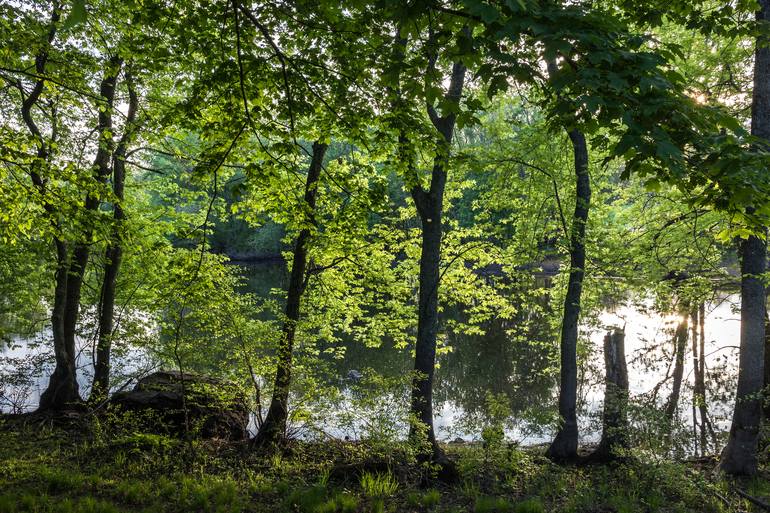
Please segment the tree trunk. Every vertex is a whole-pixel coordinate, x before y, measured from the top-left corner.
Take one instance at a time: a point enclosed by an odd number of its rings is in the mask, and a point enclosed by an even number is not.
[[[57,269],[55,273],[55,283],[54,298],[51,316],[55,361],[55,368],[49,379],[49,384],[45,391],[41,394],[37,410],[55,410],[65,408],[67,405],[80,402],[79,388],[76,378],[75,354],[69,350],[65,340],[64,317],[68,276],[68,257],[66,243],[56,238],[55,243],[57,254]]]
[[[699,368],[697,375],[697,381],[696,385],[698,389],[701,424],[701,447],[704,454],[708,451],[708,444],[706,436],[707,430],[709,434],[714,448],[716,449],[717,445],[717,436],[709,417],[706,399],[706,387],[705,350],[705,305],[702,301],[699,308],[700,329],[699,346],[700,351]]]
[[[301,299],[306,285],[306,277],[308,242],[311,236],[311,229],[303,228],[294,243],[292,267],[288,287],[284,321],[281,338],[278,349],[278,359],[272,399],[266,416],[254,441],[254,446],[272,446],[278,444],[285,436],[288,414],[288,402],[291,379],[292,356],[297,324],[300,318]],[[317,188],[327,144],[316,141],[313,145],[311,161],[306,179],[304,199],[310,213],[309,223],[313,224],[313,214],[316,204]]]
[[[765,389],[764,404],[765,422],[770,424],[770,317],[765,314]],[[765,296],[765,301],[767,301],[767,296]]]
[[[690,332],[692,356],[693,370],[692,405],[692,420],[694,455],[699,455],[698,421],[697,417],[698,407],[698,381],[699,363],[698,340],[699,311],[697,308],[693,308],[690,315],[691,321]],[[700,443],[700,454],[703,454],[703,445]]]
[[[128,146],[134,134],[134,124],[138,108],[138,99],[131,76],[127,70],[125,77],[129,95],[129,104],[123,134],[112,156],[112,184],[115,201],[113,208],[114,225],[111,239],[105,251],[105,268],[100,297],[95,367],[90,400],[97,401],[105,399],[109,392],[110,384],[110,363],[114,323],[114,312],[118,273],[121,265],[123,252],[122,237],[122,225],[125,218],[123,207],[126,168],[125,161]]]
[[[438,327],[438,291],[440,279],[440,259],[442,230],[443,196],[446,183],[450,149],[454,131],[456,116],[453,112],[440,117],[430,104],[428,108],[430,117],[440,137],[437,142],[437,153],[431,175],[430,189],[425,192],[417,179],[411,191],[422,225],[422,242],[420,262],[418,312],[418,329],[415,348],[414,374],[412,383],[411,412],[414,419],[410,429],[410,439],[418,441],[427,441],[431,448],[421,451],[423,459],[431,459],[440,464],[442,472],[452,473],[451,466],[437,443],[433,422],[432,394]],[[462,63],[456,62],[453,66],[446,100],[458,105],[462,95],[466,69]]]
[[[608,332],[604,339],[604,346],[605,368],[606,373],[602,436],[598,447],[589,458],[596,461],[609,461],[623,456],[617,452],[628,448],[628,431],[627,408],[629,397],[629,385],[624,343],[625,335],[624,330],[616,329],[612,332]]]
[[[762,237],[752,236],[741,243],[741,319],[739,372],[735,407],[728,442],[722,454],[720,466],[723,471],[736,475],[754,475],[757,471],[757,450],[762,410],[759,396],[764,383],[765,305],[765,290],[760,275],[765,271],[766,247]],[[752,101],[752,134],[770,142],[770,48],[767,37],[758,37],[754,69],[754,87]],[[760,0],[760,11],[756,14],[759,21],[770,21],[770,0]]]
[[[758,276],[764,272],[765,256],[765,245],[761,238],[752,236],[741,243],[742,276],[741,281],[741,321],[739,369],[735,408],[727,444],[723,452],[720,467],[727,473],[737,475],[754,475],[757,471],[757,450],[761,413],[761,404],[759,394],[764,384],[765,304],[764,286]]]
[[[665,407],[665,416],[668,426],[671,426],[678,408],[681,391],[684,367],[684,361],[688,337],[688,322],[687,317],[684,317],[677,326],[674,337],[674,356],[675,360],[672,381],[672,391]]]
[[[432,393],[435,366],[436,344],[438,328],[438,290],[440,278],[440,259],[442,228],[442,215],[443,183],[435,197],[420,190],[412,193],[422,221],[421,255],[420,260],[418,314],[418,329],[415,349],[414,376],[412,384],[411,411],[419,423],[411,426],[411,438],[427,436],[433,455],[441,455],[440,449],[437,445],[433,422]],[[434,165],[434,178],[439,174],[445,174],[442,162]],[[445,181],[445,178],[435,178],[434,182]]]
[[[584,135],[576,130],[571,130],[569,135],[573,148],[576,179],[576,201],[570,236],[570,270],[567,293],[565,297],[560,346],[560,371],[559,412],[562,424],[556,436],[547,451],[547,456],[554,461],[569,461],[577,458],[578,438],[579,434],[576,415],[577,401],[577,342],[581,303],[582,287],[585,271],[585,231],[589,213],[591,193],[588,165],[588,150]]]
[[[48,386],[41,396],[39,409],[53,409],[64,407],[62,390],[70,390],[74,381],[76,401],[80,401],[76,379],[76,332],[82,286],[90,249],[90,241],[93,230],[89,227],[84,230],[81,240],[74,247],[69,265],[60,267],[57,273],[67,273],[66,284],[63,279],[63,305],[54,305],[62,310],[55,315],[61,315],[61,340],[57,341],[62,346],[56,351],[69,360],[59,365],[57,357],[57,364]],[[98,117],[97,130],[99,141],[93,167],[97,183],[104,183],[111,172],[110,159],[112,152],[112,115],[116,81],[122,62],[120,58],[112,57],[107,65],[100,86],[100,98],[104,105],[100,106]],[[92,191],[87,191],[83,207],[86,215],[93,214],[101,203],[99,196]],[[86,219],[86,227],[92,221]],[[59,285],[59,280],[57,276],[57,290]],[[56,337],[53,344],[57,345]],[[55,322],[60,323],[58,317]],[[69,391],[66,395],[73,395]]]
[[[48,387],[41,395],[38,410],[65,408],[68,404],[81,402],[76,377],[75,355],[73,351],[69,351],[66,342],[65,317],[68,282],[69,256],[66,242],[59,236],[54,236],[53,240],[56,251],[56,262],[54,298],[51,317],[55,362],[55,368],[50,378]],[[37,142],[37,158],[30,170],[31,181],[43,199],[43,206],[55,231],[59,229],[55,205],[47,198],[47,181],[41,173],[40,166],[48,164],[50,155],[47,144],[32,115],[32,109],[37,103],[45,86],[45,79],[39,78],[26,98],[22,101],[21,116],[30,133]],[[59,5],[54,3],[47,35],[47,45],[35,56],[35,71],[42,78],[45,74],[48,57],[48,48],[53,42],[60,17]],[[53,126],[51,139],[55,139],[56,126]]]

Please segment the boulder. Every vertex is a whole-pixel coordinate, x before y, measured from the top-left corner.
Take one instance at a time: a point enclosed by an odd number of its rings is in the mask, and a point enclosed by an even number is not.
[[[140,379],[133,390],[115,393],[110,400],[111,409],[135,413],[143,428],[153,432],[183,437],[186,431],[185,410],[190,434],[202,438],[220,438],[232,440],[243,440],[248,438],[247,428],[249,420],[249,412],[244,398],[234,384],[209,376],[177,371],[159,371]]]

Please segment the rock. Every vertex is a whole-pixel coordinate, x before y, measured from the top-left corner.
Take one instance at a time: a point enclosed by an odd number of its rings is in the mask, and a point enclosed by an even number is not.
[[[359,381],[363,376],[363,374],[357,370],[353,369],[348,371],[347,375],[347,379],[348,379],[355,382]]]
[[[232,440],[243,440],[248,438],[247,428],[249,419],[249,412],[244,398],[234,385],[225,381],[205,375],[186,373],[182,374],[176,371],[159,371],[140,379],[133,390],[114,394],[110,400],[111,408],[138,414],[142,427],[152,432],[180,436],[185,435],[185,406],[190,431],[193,436],[204,438],[222,438]]]

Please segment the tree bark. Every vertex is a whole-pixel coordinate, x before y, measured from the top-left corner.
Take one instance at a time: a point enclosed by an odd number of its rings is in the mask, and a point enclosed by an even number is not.
[[[589,459],[596,461],[608,461],[623,457],[618,451],[628,448],[628,431],[627,408],[629,397],[629,385],[624,343],[625,335],[624,330],[616,329],[612,332],[608,332],[604,339],[604,351],[606,376],[605,381],[605,396],[604,401],[602,435],[599,445]]]
[[[765,422],[770,424],[770,317],[765,313],[765,387],[764,406],[763,410],[765,415]],[[767,301],[767,296],[765,296],[765,301]]]
[[[701,302],[699,309],[700,330],[699,337],[699,347],[700,353],[699,366],[696,383],[699,396],[699,404],[701,423],[701,445],[702,451],[707,452],[708,446],[706,435],[708,430],[714,449],[717,445],[717,436],[708,414],[708,409],[706,399],[706,385],[705,350],[705,303]]]
[[[288,416],[288,403],[292,366],[292,356],[297,324],[301,314],[301,299],[306,287],[306,279],[308,244],[311,234],[310,228],[303,228],[294,243],[292,267],[288,286],[281,340],[278,349],[278,359],[272,399],[266,416],[253,443],[257,446],[273,446],[279,444],[285,436]],[[314,224],[313,213],[316,205],[317,189],[327,144],[316,141],[313,145],[311,161],[306,179],[304,199],[310,213],[309,223]]]
[[[58,238],[54,242],[56,247],[57,257],[57,269],[55,273],[55,283],[54,298],[51,316],[55,363],[55,368],[49,380],[49,385],[41,395],[38,406],[38,410],[56,410],[65,408],[71,404],[80,402],[79,388],[76,378],[76,355],[69,350],[65,337],[64,322],[64,314],[66,303],[66,294],[68,282],[68,257],[66,244]]]
[[[63,277],[57,276],[57,288],[55,302],[61,300],[64,304],[55,304],[54,340],[56,359],[56,367],[50,379],[48,387],[41,395],[39,409],[57,409],[65,407],[68,403],[81,401],[76,380],[76,332],[82,287],[85,271],[89,256],[92,228],[86,228],[79,241],[75,244],[69,263],[63,265],[59,256],[59,268],[56,274],[67,274],[66,283]],[[100,97],[104,107],[99,109],[97,128],[99,140],[93,168],[97,184],[103,184],[111,172],[110,159],[112,152],[112,115],[116,81],[122,62],[120,58],[114,57],[109,60],[100,85]],[[99,195],[93,191],[87,191],[84,203],[84,210],[87,215],[96,211],[101,203]],[[57,240],[57,255],[66,254],[66,245],[63,241]],[[61,243],[64,251],[58,247]],[[60,330],[58,336],[55,330]],[[61,283],[62,290],[58,290]]]
[[[43,198],[43,207],[47,214],[56,234],[53,238],[56,255],[55,287],[51,319],[55,361],[55,368],[50,378],[48,387],[41,396],[38,407],[39,410],[65,408],[68,404],[80,402],[76,373],[74,352],[68,350],[65,333],[65,316],[69,261],[68,247],[58,232],[57,214],[54,204],[48,199],[47,181],[41,173],[41,166],[49,164],[50,154],[46,141],[38,127],[32,114],[32,109],[36,106],[45,86],[44,76],[48,59],[48,51],[56,35],[57,25],[60,19],[59,4],[54,4],[46,40],[48,44],[35,56],[35,71],[39,77],[29,94],[21,103],[21,116],[30,133],[37,142],[36,160],[32,163],[29,174],[33,184]],[[55,139],[56,126],[52,126],[51,140]]]
[[[671,426],[678,408],[684,369],[684,361],[688,337],[688,321],[686,315],[678,325],[675,332],[673,341],[674,347],[674,357],[675,359],[672,380],[672,391],[664,409],[667,426]]]
[[[735,407],[727,444],[722,454],[720,466],[724,472],[735,475],[753,475],[757,473],[757,450],[762,410],[760,396],[764,381],[765,309],[765,288],[760,276],[765,270],[766,258],[766,248],[764,240],[756,235],[741,242],[741,319],[739,372]],[[752,134],[770,143],[770,47],[766,36],[758,37],[754,67],[754,87],[752,101]],[[756,14],[759,21],[770,21],[770,0],[760,0],[760,11]]]
[[[122,262],[123,249],[122,236],[122,226],[125,216],[123,206],[126,169],[125,160],[128,146],[134,135],[134,125],[139,105],[131,74],[126,70],[125,78],[129,96],[129,104],[123,133],[112,155],[112,184],[115,201],[113,208],[113,218],[114,222],[111,239],[105,251],[105,268],[100,297],[95,367],[90,400],[103,400],[108,395],[110,386],[111,352],[114,327],[114,312],[118,273]]]
[[[569,461],[577,458],[578,439],[579,435],[576,412],[577,404],[577,349],[578,329],[581,306],[582,287],[585,271],[585,231],[589,214],[591,194],[588,160],[588,149],[584,135],[577,130],[571,130],[569,135],[573,148],[576,179],[576,201],[570,236],[570,270],[567,293],[565,297],[560,346],[560,369],[559,412],[562,424],[555,438],[545,454],[554,461]]]
[[[418,311],[418,328],[415,349],[415,357],[410,410],[414,420],[410,429],[410,439],[420,442],[428,441],[430,450],[421,451],[423,458],[444,464],[447,460],[436,439],[433,421],[433,407],[432,398],[438,325],[438,291],[440,283],[440,272],[443,202],[451,144],[455,126],[456,116],[453,112],[440,117],[430,104],[427,111],[439,136],[437,143],[437,153],[431,174],[430,188],[426,192],[415,177],[415,184],[410,191],[422,224],[421,254],[420,261]],[[465,65],[457,61],[452,68],[446,100],[458,105],[462,95],[466,71]],[[442,470],[449,470],[449,465],[442,465]]]
[[[693,442],[695,455],[699,454],[699,445],[700,447],[700,454],[703,454],[702,444],[699,444],[698,431],[698,420],[697,416],[698,408],[698,381],[699,363],[698,340],[699,312],[698,308],[693,308],[690,315],[691,321],[690,332],[692,356],[693,370],[692,404]]]

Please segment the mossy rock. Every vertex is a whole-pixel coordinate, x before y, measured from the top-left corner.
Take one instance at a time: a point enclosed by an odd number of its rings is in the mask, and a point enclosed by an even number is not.
[[[210,376],[174,371],[159,371],[142,378],[132,390],[116,393],[111,399],[111,409],[135,413],[143,419],[143,427],[151,432],[182,437],[185,433],[202,438],[218,438],[232,440],[245,440],[248,436],[249,412],[244,398],[236,386],[231,383]]]

